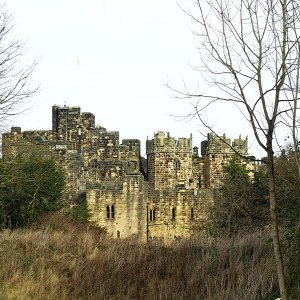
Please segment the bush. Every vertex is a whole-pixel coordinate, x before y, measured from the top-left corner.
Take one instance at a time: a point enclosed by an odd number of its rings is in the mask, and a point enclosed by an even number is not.
[[[224,167],[224,169],[226,176],[223,187],[216,195],[217,196],[211,211],[213,223],[213,225],[210,231],[215,234],[225,234],[229,235],[248,232],[255,231],[259,228],[263,228],[268,222],[268,218],[269,204],[267,198],[266,178],[264,172],[256,172],[254,181],[251,181],[248,175],[248,170],[238,160],[234,159]]]
[[[18,156],[12,160],[0,160],[0,172],[1,176],[0,187],[0,227],[3,228],[7,227],[12,228],[27,226],[35,219],[39,213],[46,211],[52,211],[61,208],[62,204],[61,198],[64,185],[64,177],[63,172],[57,165],[53,158],[39,155],[30,154],[26,156]]]

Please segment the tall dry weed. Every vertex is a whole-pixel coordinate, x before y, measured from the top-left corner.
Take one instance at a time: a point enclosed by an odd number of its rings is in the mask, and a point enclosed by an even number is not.
[[[3,231],[0,235],[0,281],[0,299],[138,299],[224,299],[267,299],[276,286],[276,274],[271,252],[271,245],[259,234],[248,235],[231,240],[222,239],[208,242],[200,239],[179,242],[169,247],[161,245],[144,245],[132,240],[111,240],[94,229],[67,219],[57,213],[47,216],[32,229],[25,230]]]

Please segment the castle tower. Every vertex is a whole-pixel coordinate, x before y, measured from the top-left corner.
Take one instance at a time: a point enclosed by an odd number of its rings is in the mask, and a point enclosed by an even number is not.
[[[178,141],[171,137],[168,132],[167,137],[164,132],[160,131],[155,134],[153,139],[146,142],[146,151],[148,162],[148,181],[158,190],[163,190],[177,188],[189,188],[189,184],[192,177],[192,136],[189,138],[179,138]]]
[[[203,157],[204,161],[204,166],[205,188],[220,188],[224,182],[225,176],[224,168],[235,156],[243,163],[248,167],[253,164],[238,156],[237,153],[242,155],[247,156],[248,146],[248,142],[247,138],[244,140],[240,137],[232,142],[224,134],[222,138],[210,133],[207,136],[207,140],[201,143],[201,153]]]
[[[66,106],[60,107],[56,105],[52,107],[52,131],[56,133],[57,135],[57,139],[60,140],[70,140],[72,139],[74,134],[72,134],[75,128],[77,134],[77,126],[79,122],[80,116],[80,107],[70,107]]]
[[[75,141],[78,137],[82,135],[82,132],[91,128],[95,127],[95,116],[91,113],[81,113],[81,109],[77,106],[71,107],[65,105],[62,107],[55,105],[52,108],[52,130],[56,135],[58,140],[71,140]]]

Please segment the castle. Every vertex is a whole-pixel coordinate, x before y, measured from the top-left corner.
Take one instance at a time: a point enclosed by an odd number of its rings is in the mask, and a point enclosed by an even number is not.
[[[214,192],[221,187],[224,179],[224,167],[235,155],[235,150],[247,157],[247,139],[236,139],[232,142],[224,135],[222,139],[212,134],[207,134],[207,140],[201,143],[201,156],[199,152],[199,148],[192,145],[192,137],[176,139],[161,131],[157,132],[152,139],[146,141],[146,151],[147,159],[141,158],[140,147],[140,141],[136,139],[123,139],[120,144],[118,131],[108,131],[103,127],[95,126],[95,117],[92,113],[82,112],[80,107],[57,106],[55,104],[52,108],[52,130],[22,131],[20,127],[12,127],[10,133],[4,133],[2,139],[2,152],[3,158],[12,158],[22,151],[28,151],[34,143],[35,148],[45,149],[56,155],[66,173],[65,196],[70,200],[74,199],[80,195],[84,195],[91,214],[91,221],[106,228],[109,236],[121,238],[134,236],[141,240],[160,239],[169,242],[175,239],[189,237],[195,229],[203,227],[208,217],[207,211],[213,203]],[[249,161],[240,160],[249,169],[249,175],[253,176],[255,165]]]

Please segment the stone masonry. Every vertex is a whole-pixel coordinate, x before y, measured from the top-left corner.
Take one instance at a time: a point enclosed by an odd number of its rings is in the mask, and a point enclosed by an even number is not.
[[[135,237],[142,241],[157,239],[167,242],[177,239],[190,237],[196,228],[201,228],[208,220],[207,210],[213,203],[215,190],[221,187],[224,179],[224,166],[236,155],[234,149],[247,157],[247,139],[236,139],[232,142],[224,135],[222,139],[209,133],[207,139],[201,143],[201,157],[198,147],[192,145],[192,137],[176,139],[161,131],[155,133],[153,139],[146,141],[147,167],[143,161],[140,151],[140,141],[136,139],[125,139],[120,142],[118,131],[108,131],[103,127],[95,125],[95,118],[93,114],[88,112],[81,113],[80,107],[73,107],[53,105],[52,110],[52,130],[22,131],[20,127],[12,127],[11,132],[3,134],[2,157],[12,159],[19,154],[26,153],[32,149],[38,149],[44,153],[52,153],[65,170],[66,175],[65,198],[72,203],[80,195],[85,195],[87,205],[91,213],[91,221],[107,229],[108,234],[115,238]],[[243,164],[249,169],[249,173],[252,177],[256,166],[246,160],[240,159]]]

